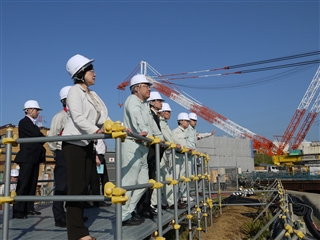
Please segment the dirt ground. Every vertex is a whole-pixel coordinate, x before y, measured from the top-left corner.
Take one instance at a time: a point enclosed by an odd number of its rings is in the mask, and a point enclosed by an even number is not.
[[[245,234],[240,230],[245,224],[253,221],[257,215],[258,208],[249,207],[243,206],[228,206],[222,209],[222,214],[221,216],[218,210],[217,214],[213,219],[213,225],[208,227],[208,233],[201,232],[201,240],[243,240],[247,239]],[[316,226],[320,227],[320,220],[314,216],[312,216],[312,220]],[[302,222],[304,217],[301,217]],[[193,239],[198,239],[196,234],[197,237]]]
[[[250,217],[251,214],[257,213],[257,209],[249,207],[241,206],[227,206],[222,209],[222,216],[218,209],[217,214],[213,219],[213,225],[208,227],[208,233],[201,232],[201,239],[206,240],[239,240],[246,239],[245,234],[241,232],[241,228],[244,224],[253,220],[252,216]]]

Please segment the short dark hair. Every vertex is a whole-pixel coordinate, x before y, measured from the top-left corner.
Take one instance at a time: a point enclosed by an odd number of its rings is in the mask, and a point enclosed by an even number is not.
[[[83,69],[84,70],[80,69],[80,71],[75,74],[74,79],[74,84],[78,83],[82,83],[81,79],[82,80],[85,80],[83,79],[86,72],[89,71],[93,70],[93,66],[94,65],[90,64]]]

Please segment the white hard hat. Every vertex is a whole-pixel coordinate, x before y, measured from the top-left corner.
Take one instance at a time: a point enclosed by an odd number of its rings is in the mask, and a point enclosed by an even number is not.
[[[152,85],[151,84],[146,78],[145,75],[141,74],[138,74],[134,76],[130,81],[130,87],[137,84],[144,83]]]
[[[187,113],[183,112],[181,113],[179,113],[178,116],[177,120],[185,120],[190,121],[190,119]]]
[[[42,107],[41,109],[37,101],[33,100],[29,100],[25,102],[23,110],[24,108],[24,110],[27,109],[32,108],[42,110]]]
[[[195,120],[197,120],[197,115],[196,114],[191,112],[192,113],[188,113],[190,114],[188,115],[190,119]]]
[[[15,169],[12,169],[10,174],[12,178],[13,177],[18,177],[19,175],[19,170]]]
[[[75,74],[79,72],[79,70],[82,70],[93,62],[94,62],[94,59],[91,59],[91,60],[81,55],[77,54],[75,55],[69,59],[66,65],[66,68],[72,79],[75,75]]]
[[[147,100],[147,101],[158,100],[164,101],[166,100],[162,99],[161,94],[160,96],[159,92],[155,91],[151,91],[153,92],[150,92],[150,96]]]
[[[59,93],[60,99],[61,100],[67,98],[68,93],[71,87],[72,86],[66,86],[62,88]]]
[[[162,102],[162,108],[163,109],[159,110],[159,112],[168,111],[172,112],[171,108],[169,104],[164,102],[163,104]]]

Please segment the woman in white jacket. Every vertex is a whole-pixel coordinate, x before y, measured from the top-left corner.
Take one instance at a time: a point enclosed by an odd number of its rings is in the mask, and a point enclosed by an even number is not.
[[[70,89],[68,95],[67,107],[68,111],[68,116],[62,136],[73,135],[103,133],[103,123],[109,118],[107,108],[99,96],[88,88],[95,84],[95,79],[96,75],[92,66],[93,59],[90,60],[82,55],[77,54],[69,59],[66,66],[68,72],[74,81],[74,85]],[[66,162],[67,170],[67,177],[68,195],[86,195],[92,169],[95,165],[95,154],[93,145],[93,141],[87,140],[80,140],[76,141],[67,141],[63,142],[62,147],[63,155]],[[88,228],[83,223],[83,218],[84,202],[67,202],[67,212],[66,216],[68,239],[73,240],[79,239],[84,240],[91,240],[96,238],[90,236]]]

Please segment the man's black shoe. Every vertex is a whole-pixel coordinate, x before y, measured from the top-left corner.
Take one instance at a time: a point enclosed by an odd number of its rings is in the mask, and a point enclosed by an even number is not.
[[[27,215],[41,215],[41,212],[39,212],[34,210],[33,211],[29,211],[28,210]]]
[[[56,227],[64,228],[68,227],[66,225],[66,221],[64,220],[58,220],[60,221],[56,221],[55,224]]]
[[[153,219],[156,215],[157,214],[151,211],[146,211],[142,213],[141,216],[145,218]]]
[[[161,204],[161,208],[164,210],[166,210],[170,207],[167,205]],[[153,205],[154,208],[157,208],[157,205]]]
[[[131,213],[133,219],[135,219],[139,220],[143,223],[145,220],[145,218],[144,217],[139,215],[134,212]]]
[[[185,209],[188,205],[181,202],[177,202],[177,205],[178,209]],[[174,209],[174,205],[172,205],[171,204],[170,209]]]
[[[127,220],[122,222],[122,226],[131,226],[140,225],[142,222],[140,220],[132,218],[131,218]]]
[[[107,207],[113,205],[111,203],[107,203],[103,201],[104,202],[99,202],[99,206],[102,207]]]
[[[87,202],[84,203],[84,208],[94,208],[94,206]]]
[[[13,213],[13,218],[20,219],[25,219],[29,218],[25,215],[20,213],[15,213],[14,215]]]
[[[153,210],[155,209],[150,208],[149,212],[154,215],[157,216],[157,211]]]

